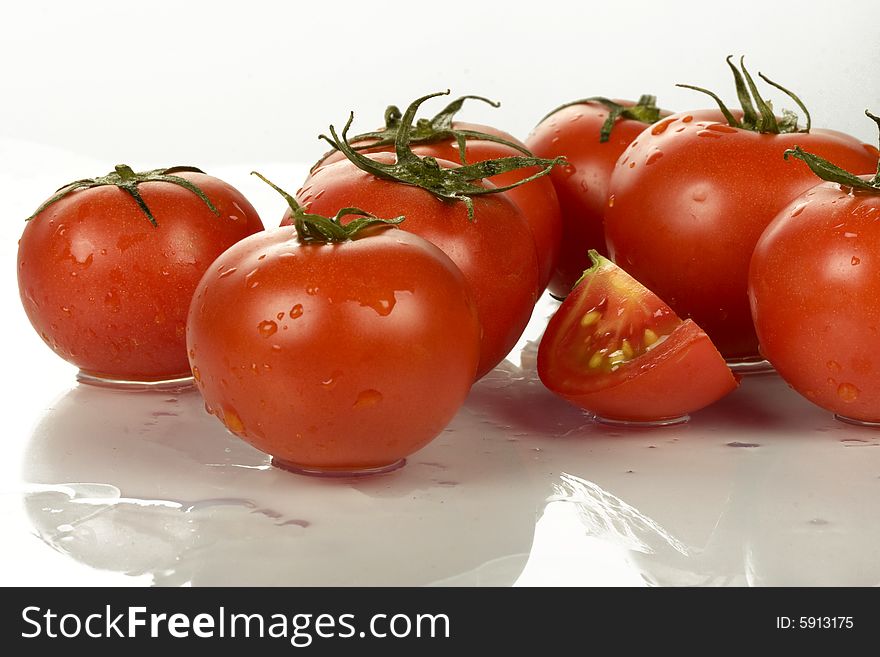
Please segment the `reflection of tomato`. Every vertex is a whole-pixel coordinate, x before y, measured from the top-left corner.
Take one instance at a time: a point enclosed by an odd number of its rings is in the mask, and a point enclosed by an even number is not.
[[[422,188],[383,179],[363,171],[347,159],[317,169],[298,194],[298,201],[313,213],[331,215],[344,207],[359,207],[378,216],[405,215],[403,229],[417,234],[440,247],[462,271],[472,291],[483,329],[481,354],[478,378],[487,373],[509,353],[522,333],[529,319],[538,294],[538,272],[534,241],[526,223],[517,207],[506,197],[507,192],[474,197],[474,219],[469,221],[464,203],[441,200]],[[377,162],[394,163],[394,154],[376,153],[367,156]],[[454,163],[437,160],[444,167],[456,167]],[[289,213],[281,223],[290,223]]]
[[[616,161],[628,145],[645,129],[646,123],[632,118],[620,117],[616,119],[607,141],[600,141],[600,133],[609,114],[609,108],[595,100],[565,106],[544,118],[534,129],[525,143],[538,157],[550,158],[562,155],[566,157],[568,164],[553,169],[549,176],[556,191],[561,211],[562,232],[559,258],[549,286],[551,293],[560,298],[564,298],[589,264],[588,249],[594,249],[607,255],[603,225],[603,219],[607,204],[609,180]],[[627,107],[635,105],[630,101],[615,101]]]
[[[553,183],[545,176],[504,192],[506,196],[518,206],[527,222],[535,242],[540,276],[539,284],[542,291],[550,279],[559,252],[562,230],[559,204]],[[471,163],[506,157],[523,156],[523,151],[507,145],[487,140],[467,139],[465,153],[466,162]],[[461,154],[456,142],[450,139],[433,143],[413,144],[412,150],[421,157],[429,156],[457,163],[461,162]],[[489,134],[526,148],[519,140],[505,132],[485,125],[455,122],[452,128]],[[490,182],[499,187],[512,184],[538,172],[540,167],[529,167],[489,177]],[[346,158],[340,151],[334,151],[322,161],[321,167]],[[394,147],[390,145],[377,149],[363,149],[365,153],[384,151],[393,151]]]
[[[843,416],[880,423],[880,361],[876,347],[880,338],[880,191],[857,191],[827,181],[791,202],[767,228],[761,237],[753,254],[749,276],[749,291],[761,352],[793,388],[818,405]]]
[[[236,434],[276,458],[276,464],[296,470],[353,471],[388,467],[426,444],[442,430],[461,405],[473,381],[479,357],[479,321],[464,279],[454,263],[432,244],[403,230],[389,229],[357,239],[333,244],[303,244],[294,227],[281,227],[243,240],[221,255],[204,276],[193,299],[187,329],[193,374],[209,408]]]
[[[586,271],[547,326],[538,350],[538,374],[549,389],[570,402],[609,420],[651,422],[678,418],[718,400],[736,387],[737,383],[723,359],[706,334],[691,320],[681,321],[666,304],[613,263],[591,250],[594,266]]]
[[[196,284],[210,263],[229,246],[263,227],[253,206],[234,187],[201,172],[164,170],[197,186],[218,209],[217,216],[195,192],[177,184],[159,181],[141,182],[136,188],[157,222],[154,227],[130,193],[113,184],[76,190],[46,207],[28,222],[19,245],[18,270],[20,293],[28,317],[45,342],[62,357],[81,368],[86,376],[122,381],[154,381],[190,376],[185,347],[185,316]]]
[[[805,163],[784,161],[783,152],[797,144],[859,174],[872,171],[877,162],[877,150],[839,132],[818,130],[770,135],[729,126],[719,109],[673,115],[645,130],[622,155],[612,174],[605,223],[609,251],[614,260],[665,301],[681,316],[694,319],[709,335],[725,357],[735,359],[758,359],[757,341],[750,313],[746,288],[750,256],[764,228],[791,199],[815,184],[815,178]]]

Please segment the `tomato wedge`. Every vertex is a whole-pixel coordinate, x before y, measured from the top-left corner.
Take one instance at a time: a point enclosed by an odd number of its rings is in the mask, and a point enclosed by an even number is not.
[[[679,419],[716,401],[737,387],[737,380],[705,332],[691,320],[681,320],[667,304],[611,261],[590,250],[592,264],[549,322],[538,351],[538,373],[545,386],[571,403],[595,414],[602,420],[639,423],[665,423]]]

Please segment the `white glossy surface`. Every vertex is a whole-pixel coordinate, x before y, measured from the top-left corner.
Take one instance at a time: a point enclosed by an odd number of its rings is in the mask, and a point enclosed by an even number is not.
[[[7,375],[2,381],[6,453],[0,463],[0,512],[3,518],[0,584],[202,585],[206,584],[425,585],[875,585],[880,583],[880,432],[841,423],[792,392],[774,375],[748,377],[739,390],[683,425],[653,429],[624,429],[600,425],[549,393],[535,377],[535,342],[555,304],[543,298],[515,354],[473,388],[465,406],[444,433],[395,473],[361,480],[321,480],[272,469],[266,456],[226,432],[203,408],[199,393],[121,392],[75,384],[75,369],[52,354],[31,329],[22,311],[12,271],[20,223],[7,221],[0,246],[8,274],[0,279]],[[20,164],[0,171],[0,182],[10,191],[9,217],[25,217],[53,184],[37,168],[49,162],[56,183],[66,170],[103,171],[106,167],[63,152],[0,140],[0,150]],[[240,167],[210,169],[239,188],[261,209],[265,223],[273,226],[284,204]],[[260,168],[296,185],[305,167],[267,163]]]
[[[24,507],[4,530],[30,542],[26,558],[3,574],[13,582],[50,583],[42,566],[53,566],[52,582],[180,585],[238,584],[347,585],[874,585],[880,583],[880,516],[876,511],[880,475],[880,433],[840,423],[794,394],[774,375],[754,376],[727,399],[697,414],[688,424],[654,429],[616,429],[597,424],[544,389],[534,375],[534,341],[522,349],[522,367],[508,361],[475,386],[465,406],[442,435],[393,474],[355,480],[329,480],[298,476],[270,467],[267,457],[225,431],[219,421],[205,413],[197,391],[124,393],[79,384],[62,392],[25,439],[20,487],[4,496],[6,505]],[[554,304],[544,299],[531,328],[537,331]]]

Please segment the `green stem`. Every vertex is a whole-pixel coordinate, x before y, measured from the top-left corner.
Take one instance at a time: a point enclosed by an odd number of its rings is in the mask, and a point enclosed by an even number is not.
[[[257,176],[282,196],[287,202],[291,210],[297,235],[299,241],[306,244],[333,244],[361,238],[367,236],[369,230],[382,226],[393,227],[401,223],[405,217],[399,216],[393,219],[381,219],[370,213],[355,207],[342,208],[332,218],[306,212],[293,196],[259,173],[254,171],[250,173]],[[357,217],[343,224],[343,219],[352,216]]]
[[[612,129],[619,118],[639,121],[648,125],[655,123],[660,117],[660,110],[656,105],[656,96],[644,94],[634,106],[626,106],[604,97],[596,96],[577,100],[566,103],[556,108],[542,118],[541,122],[559,111],[568,107],[593,102],[601,104],[608,108],[609,113],[600,131],[599,139],[600,143],[608,142]]]
[[[836,183],[851,188],[880,194],[880,161],[879,159],[877,172],[872,179],[866,180],[839,167],[819,156],[805,151],[798,145],[794,149],[785,150],[784,156],[787,161],[791,157],[804,161],[817,176],[823,180]],[[865,109],[865,114],[875,122],[880,133],[880,118]]]
[[[419,119],[416,123],[414,113],[409,117],[410,144],[425,144],[454,140],[458,146],[460,163],[466,164],[466,140],[488,141],[505,145],[529,156],[533,154],[520,144],[499,136],[472,130],[456,129],[453,124],[455,115],[462,107],[466,100],[478,100],[496,108],[500,106],[500,103],[481,96],[473,95],[465,95],[454,100],[430,119]],[[359,134],[349,140],[354,150],[363,150],[377,148],[381,149],[395,144],[398,133],[406,119],[397,106],[391,105],[385,111],[385,126],[382,130]],[[412,103],[417,107],[429,99],[443,95],[450,95],[450,90],[425,95]],[[322,157],[312,169],[313,173],[336,148]]]
[[[420,157],[411,150],[409,141],[413,118],[420,104],[433,95],[418,99],[412,103],[404,114],[395,141],[396,162],[385,164],[368,157],[352,147],[347,135],[353,120],[353,112],[349,117],[340,137],[334,126],[328,127],[332,137],[320,136],[341,152],[357,167],[377,177],[421,188],[441,199],[464,202],[469,220],[474,219],[473,196],[502,192],[532,181],[549,173],[553,167],[565,163],[565,158],[548,159],[533,157],[517,156],[484,161],[453,168],[442,168],[434,157]],[[488,188],[475,182],[504,173],[538,165],[542,170],[535,174],[507,186]]]
[[[48,207],[61,200],[74,191],[103,186],[115,186],[129,194],[153,226],[157,227],[158,223],[138,190],[138,185],[147,182],[163,182],[180,186],[197,195],[216,216],[220,215],[219,211],[208,197],[199,187],[188,180],[174,174],[182,172],[205,173],[196,167],[180,166],[135,173],[127,164],[117,164],[112,173],[99,177],[75,181],[58,189],[55,194],[42,204],[26,221],[30,221]]]
[[[767,83],[780,90],[793,100],[805,115],[806,127],[802,131],[798,127],[798,117],[794,112],[782,109],[783,119],[777,119],[771,103],[764,100],[754,80],[744,65],[744,57],[740,58],[739,70],[731,60],[733,56],[727,56],[726,61],[733,75],[737,94],[743,114],[742,120],[737,120],[718,95],[706,89],[681,83],[675,86],[691,89],[709,95],[718,105],[720,110],[731,127],[769,134],[809,133],[811,126],[811,118],[808,110],[798,96],[759,72],[759,77]]]

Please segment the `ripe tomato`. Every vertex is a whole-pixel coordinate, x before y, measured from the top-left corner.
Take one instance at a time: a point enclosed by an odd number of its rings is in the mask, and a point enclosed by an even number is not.
[[[815,184],[813,174],[803,162],[788,163],[782,158],[785,150],[799,144],[845,168],[864,173],[876,164],[876,156],[870,147],[847,135],[831,131],[769,135],[730,127],[719,110],[674,114],[646,130],[623,154],[611,177],[605,227],[611,257],[672,307],[680,316],[694,319],[707,332],[723,355],[730,359],[758,359],[757,340],[752,323],[746,291],[750,256],[764,228],[791,199]]]
[[[621,269],[595,251],[589,251],[594,266],[587,270],[550,321],[539,345],[537,367],[542,382],[552,391],[573,404],[611,421],[662,423],[676,420],[721,398],[737,386],[736,380],[707,335],[691,320],[680,320],[664,302]]]
[[[98,180],[97,187],[86,182],[45,207],[28,222],[18,246],[18,279],[21,298],[29,319],[40,336],[59,355],[80,368],[80,379],[89,382],[152,382],[190,377],[185,345],[185,320],[194,288],[210,263],[231,244],[263,228],[257,213],[243,195],[226,183],[197,170],[169,169],[136,174],[122,164],[115,173]],[[200,196],[185,185],[195,185],[216,209],[216,214]],[[135,190],[151,214],[147,215],[126,185]]]
[[[479,357],[480,325],[466,282],[454,263],[432,244],[408,232],[392,229],[335,243],[305,242],[303,232],[291,226],[255,234],[222,253],[200,282],[190,310],[187,337],[193,374],[209,408],[232,432],[274,457],[275,464],[295,471],[330,474],[384,471],[399,465],[401,459],[425,445],[442,430],[461,405],[473,381]]]
[[[731,112],[714,93],[695,87],[688,87],[712,95],[720,109],[681,113],[664,119],[642,132],[621,156],[612,173],[605,222],[606,238],[610,256],[681,315],[695,320],[708,334],[727,360],[760,361],[747,295],[748,266],[751,254],[764,228],[791,199],[815,184],[815,178],[805,163],[787,163],[782,154],[797,144],[856,173],[872,172],[878,150],[840,132],[810,129],[810,116],[800,99],[761,74],[763,80],[786,93],[804,112],[807,127],[800,129],[796,114],[784,110],[780,119],[761,95],[741,59],[739,71],[729,58],[727,62],[733,74],[742,111]]]
[[[411,141],[415,154],[460,163],[472,163],[501,158],[521,156],[529,151],[525,144],[510,134],[491,126],[454,121],[448,107],[427,123],[420,124],[420,138]],[[539,270],[539,285],[541,292],[548,285],[558,257],[562,236],[562,220],[554,184],[545,176],[504,192],[520,209],[527,222],[536,246]],[[489,177],[490,182],[499,187],[510,185],[540,171],[539,167],[528,167]],[[397,130],[387,127],[382,133],[385,137],[381,146],[361,149],[363,153],[394,152],[393,138]],[[345,159],[345,155],[339,150],[330,153],[317,166],[325,166]],[[460,151],[455,133],[466,135],[464,159]],[[352,137],[352,145],[361,145],[375,138]],[[480,138],[476,135],[490,136],[504,141],[495,141]],[[456,112],[463,98],[452,104]],[[433,95],[418,99],[416,106]],[[428,125],[437,126],[431,133]],[[448,124],[449,130],[439,127]],[[367,135],[378,135],[378,131]]]
[[[477,376],[482,377],[504,358],[515,344],[527,324],[538,295],[538,268],[534,242],[526,222],[518,208],[502,193],[473,197],[474,219],[468,220],[466,204],[437,198],[423,188],[377,177],[362,170],[349,160],[343,160],[317,169],[297,194],[297,201],[316,214],[334,214],[339,208],[355,206],[379,216],[405,215],[406,221],[402,228],[429,240],[446,253],[461,270],[473,294],[482,327],[481,353]],[[390,153],[376,153],[365,156],[378,163],[393,164],[396,157]],[[439,166],[447,168],[457,167],[455,163],[438,160]],[[282,226],[291,222],[289,212],[282,221]]]
[[[526,140],[527,147],[538,157],[564,156],[569,164],[554,169],[549,176],[556,191],[561,212],[561,248],[549,286],[551,293],[559,298],[564,298],[589,265],[588,250],[592,248],[607,256],[603,220],[607,204],[609,179],[615,163],[625,149],[645,127],[667,113],[653,107],[654,97],[644,96],[638,104],[626,100],[606,101],[627,108],[642,108],[635,114],[625,114],[614,118],[608,138],[602,139],[603,128],[609,118],[609,107],[595,99],[566,105],[546,116],[535,128]]]
[[[847,418],[876,423],[880,421],[880,362],[875,349],[880,333],[880,179],[875,179],[874,188],[861,189],[834,182],[822,183],[790,202],[765,230],[754,251],[749,272],[749,298],[762,353],[794,389],[818,405]]]

